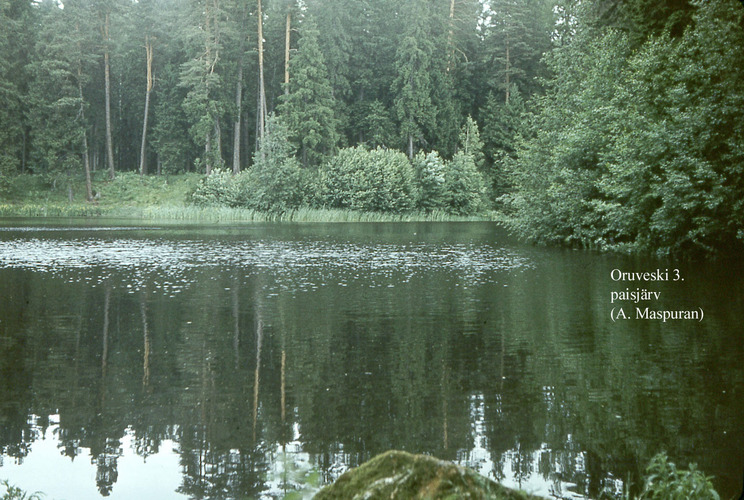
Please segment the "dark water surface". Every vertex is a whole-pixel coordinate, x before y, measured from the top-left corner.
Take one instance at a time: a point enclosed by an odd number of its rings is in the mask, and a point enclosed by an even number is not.
[[[744,463],[744,286],[742,265],[730,262],[694,264],[531,247],[517,243],[491,223],[287,224],[137,227],[120,221],[70,222],[2,220],[0,231],[0,477],[52,499],[121,498],[281,498],[292,492],[300,497],[380,452],[393,448],[426,453],[467,465],[503,483],[542,495],[563,498],[619,496],[627,485],[634,489],[649,458],[664,449],[679,466],[694,462],[711,476],[723,499],[739,494]],[[610,303],[611,291],[659,291],[660,299],[636,304],[642,308],[703,311],[703,321],[635,320],[635,303]],[[643,272],[669,269],[669,282],[614,282],[611,270]],[[611,321],[611,310],[620,306],[631,319]]]

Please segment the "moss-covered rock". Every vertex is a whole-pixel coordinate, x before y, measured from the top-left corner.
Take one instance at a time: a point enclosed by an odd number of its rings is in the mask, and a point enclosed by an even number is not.
[[[377,456],[358,467],[348,471],[332,484],[325,487],[313,498],[317,500],[342,499],[348,500],[403,499],[483,499],[526,500],[539,498],[500,485],[469,469],[425,455],[416,455],[405,452],[392,450]]]

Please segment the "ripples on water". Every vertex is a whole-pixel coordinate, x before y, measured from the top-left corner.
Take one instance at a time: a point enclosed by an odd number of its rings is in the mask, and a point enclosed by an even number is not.
[[[239,268],[249,272],[264,270],[276,275],[278,287],[288,288],[282,277],[296,279],[320,269],[324,275],[319,284],[315,279],[314,286],[333,284],[345,286],[359,273],[363,273],[367,282],[371,276],[397,277],[392,281],[386,280],[387,286],[394,286],[419,274],[435,271],[456,273],[462,277],[461,287],[491,281],[494,271],[508,271],[532,267],[530,261],[505,249],[484,244],[464,243],[370,243],[306,240],[283,241],[279,240],[192,239],[182,240],[119,238],[81,238],[27,237],[29,233],[41,231],[62,231],[62,228],[4,228],[5,232],[18,232],[18,238],[0,242],[0,268],[18,268],[51,273],[103,269],[98,281],[106,280],[106,273],[121,270],[134,271],[132,287],[135,291],[149,275],[156,274],[162,279],[186,282],[186,272],[211,267]],[[100,231],[132,230],[141,228],[109,228],[96,228]],[[90,228],[64,228],[64,231],[88,231]],[[295,289],[304,289],[302,284],[295,283]]]

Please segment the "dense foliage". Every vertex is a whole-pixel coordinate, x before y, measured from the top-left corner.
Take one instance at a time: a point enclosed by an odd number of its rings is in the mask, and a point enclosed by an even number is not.
[[[29,172],[46,176],[51,188],[73,192],[74,180],[91,171],[158,173],[197,172],[225,177],[204,182],[239,186],[229,203],[280,212],[299,203],[392,211],[445,209],[466,214],[492,206],[507,213],[516,234],[540,242],[663,253],[715,252],[741,246],[744,209],[742,193],[744,40],[741,2],[734,0],[624,0],[619,2],[566,0],[375,0],[270,0],[243,2],[232,0],[83,0],[59,1],[0,0],[0,197],[14,174]],[[273,112],[281,119],[292,152],[273,160],[256,153],[271,132],[266,118]],[[373,195],[366,186],[382,179],[389,183]],[[470,159],[485,182],[486,200],[470,164]],[[448,200],[432,181],[445,177]],[[226,170],[249,173],[228,180]],[[352,189],[343,201],[335,189]],[[414,166],[405,163],[394,152],[402,151]],[[342,188],[328,182],[351,183]]]
[[[412,166],[404,154],[391,150],[377,149],[370,151],[357,147],[342,150],[330,161],[320,168],[318,178],[318,204],[334,208],[348,208],[366,211],[382,211],[399,212],[412,209],[415,202],[417,188],[414,183],[414,174]]]
[[[627,31],[577,24],[575,36],[545,57],[554,75],[530,122],[530,129],[522,138],[509,176],[514,188],[507,198],[513,216],[512,228],[533,240],[609,248],[679,253],[710,252],[739,245],[744,235],[744,176],[744,94],[740,85],[744,78],[744,10],[737,1],[697,2],[691,25],[676,38],[668,29],[638,45]]]
[[[434,152],[424,157],[421,153],[412,164],[402,152],[378,148],[371,150],[362,147],[346,148],[315,170],[303,169],[295,156],[287,127],[278,119],[272,117],[267,135],[256,155],[254,167],[235,176],[223,169],[216,170],[204,178],[191,195],[192,203],[203,206],[225,206],[271,212],[282,212],[308,206],[319,208],[348,209],[369,212],[403,213],[415,210],[425,212],[435,211],[455,215],[472,215],[482,212],[484,208],[485,183],[471,154],[459,151],[451,161],[444,161]]]

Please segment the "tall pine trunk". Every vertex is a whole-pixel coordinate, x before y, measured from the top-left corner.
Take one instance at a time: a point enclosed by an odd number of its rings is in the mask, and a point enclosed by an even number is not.
[[[206,175],[211,175],[212,167],[212,163],[211,159],[212,155],[212,134],[208,131],[205,138],[205,156],[206,164],[205,171]]]
[[[152,67],[153,55],[153,47],[148,36],[146,36],[146,42],[147,72],[147,83],[142,136],[140,156],[140,175],[143,176],[146,174],[146,143],[150,98],[153,85]]]
[[[454,45],[454,20],[455,4],[455,0],[450,0],[449,22],[448,39],[447,48],[448,46],[448,51],[446,71],[448,73],[451,71],[454,59],[454,54],[455,50]]]
[[[105,83],[105,109],[106,131],[106,151],[108,163],[109,175],[109,179],[114,179],[115,173],[112,138],[111,121],[110,86],[110,64],[109,45],[110,39],[109,34],[110,14],[106,12],[103,29],[104,47],[104,61]]]
[[[222,165],[222,144],[221,127],[220,120],[219,116],[215,116],[213,123],[214,134],[216,146],[216,157],[219,161],[218,167]]]
[[[235,102],[237,111],[234,124],[233,147],[233,164],[232,169],[234,175],[240,173],[241,131],[242,114],[241,110],[242,106],[242,93],[243,71],[242,56],[238,64],[238,71],[236,87],[236,95]]]
[[[259,69],[258,124],[258,143],[260,145],[264,138],[265,132],[265,124],[267,111],[266,106],[266,100],[264,80],[264,65],[263,42],[263,28],[262,5],[261,0],[257,0],[258,12],[257,11],[258,23],[258,47]],[[264,154],[262,150],[261,154],[263,158]]]
[[[285,69],[284,82],[285,86],[284,91],[285,95],[289,93],[289,82],[290,74],[289,70],[290,54],[290,43],[291,21],[291,10],[288,10],[286,18],[285,37],[285,52],[284,71]]]
[[[510,56],[510,47],[508,34],[507,33],[506,42],[506,60],[505,83],[506,87],[505,92],[505,103],[508,104],[510,99],[510,73],[511,69]]]
[[[210,77],[214,68],[211,59],[211,47],[213,34],[209,7],[210,0],[205,1],[205,29],[206,33],[205,38],[205,80],[207,108],[207,112],[211,118],[211,113],[209,104],[210,88]],[[206,175],[210,175],[212,170],[212,131],[206,129],[205,134],[205,144],[204,148],[205,154],[205,171]]]
[[[241,136],[242,114],[243,73],[243,62],[244,42],[245,38],[241,34],[239,48],[238,71],[237,77],[235,102],[236,106],[236,115],[234,123],[233,146],[233,164],[232,168],[233,174],[238,174],[241,169]],[[241,33],[245,31],[246,8],[242,9],[241,26]]]
[[[91,174],[89,150],[87,136],[87,130],[84,129],[83,134],[83,154],[86,189],[86,200],[89,202],[93,201]],[[80,108],[80,113],[84,128],[86,127],[85,122],[84,105],[83,101],[82,84],[80,80],[79,80],[78,84],[81,103]]]
[[[83,128],[83,155],[86,186],[86,200],[89,202],[93,201],[91,173],[89,147],[87,137],[87,129],[85,117],[85,108],[83,95],[82,78],[82,61],[79,56],[78,61],[78,87],[80,102],[80,109],[79,111]],[[80,44],[78,41],[78,49],[80,54],[82,54],[82,49]],[[79,25],[76,25],[76,29],[79,31]]]

